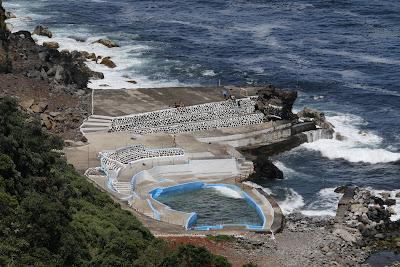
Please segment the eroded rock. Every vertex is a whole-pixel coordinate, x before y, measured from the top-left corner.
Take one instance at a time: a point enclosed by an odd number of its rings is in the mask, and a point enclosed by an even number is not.
[[[118,66],[109,58],[111,57],[106,57],[104,58],[103,58],[100,64],[104,65],[110,68],[114,68]]]
[[[40,25],[38,26],[34,29],[33,34],[41,36],[45,36],[51,38],[53,37],[53,35],[51,31],[46,27]]]
[[[109,39],[100,39],[98,40],[94,43],[98,43],[103,45],[109,48],[112,48],[119,47],[119,46],[116,42]]]
[[[51,49],[58,49],[60,47],[59,44],[60,43],[54,42],[43,42],[43,46],[48,48]]]

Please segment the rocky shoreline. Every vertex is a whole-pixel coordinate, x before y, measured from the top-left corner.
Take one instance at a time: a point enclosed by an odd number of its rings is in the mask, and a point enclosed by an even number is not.
[[[276,235],[274,240],[268,235],[251,233],[234,241],[232,245],[237,253],[264,266],[261,260],[269,260],[280,266],[365,266],[365,260],[376,251],[390,250],[400,254],[400,222],[390,222],[390,217],[395,200],[389,195],[376,196],[368,190],[356,188],[342,188],[341,192],[345,197],[340,201],[337,218],[307,217],[297,213],[287,216],[283,232]],[[100,63],[112,68],[116,65],[107,57],[102,58],[86,52],[58,52],[56,43],[48,42],[42,46],[35,43],[30,32],[24,31],[12,33],[7,29],[6,19],[11,16],[2,7],[0,0],[0,81],[0,97],[11,96],[18,99],[22,110],[27,114],[27,120],[38,120],[45,129],[60,136],[70,145],[81,145],[86,141],[79,131],[79,127],[84,119],[90,114],[91,106],[90,100],[91,96],[87,86],[90,78],[102,79],[102,74],[92,71],[84,64],[85,60],[100,60]],[[285,119],[311,119],[327,134],[332,134],[332,125],[328,125],[322,114],[306,109],[296,115],[290,111],[297,96],[293,94],[281,95],[271,87],[261,94],[258,109],[268,111],[268,104],[273,105],[282,100],[287,108],[275,116]],[[288,143],[258,149],[250,153],[254,158],[256,174],[254,180],[267,178],[282,179],[284,174],[267,158],[278,151],[275,146],[284,147],[288,149],[308,140],[306,135],[295,135]],[[51,32],[44,27],[37,27],[33,33],[52,36]],[[104,45],[111,48],[119,45],[108,40],[98,40]],[[275,93],[276,97],[269,97]]]

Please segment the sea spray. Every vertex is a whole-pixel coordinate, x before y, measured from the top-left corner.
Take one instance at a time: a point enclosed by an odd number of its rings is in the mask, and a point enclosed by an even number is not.
[[[392,162],[400,160],[400,153],[395,153],[380,147],[382,141],[381,137],[371,132],[361,130],[360,126],[365,123],[362,118],[351,114],[344,115],[339,115],[326,118],[335,126],[336,138],[332,139],[321,139],[311,143],[302,144],[302,147],[312,150],[318,151],[325,157],[332,159],[344,159],[350,162],[363,162],[372,164]]]
[[[285,199],[282,201],[278,201],[278,203],[284,214],[289,214],[300,209],[305,205],[303,197],[298,193],[294,190],[290,188],[286,189]]]
[[[212,188],[214,189],[220,194],[227,197],[236,199],[240,199],[244,198],[241,194],[241,193],[231,188],[224,186],[213,186]]]
[[[307,205],[305,209],[301,210],[301,213],[307,216],[335,216],[338,204],[339,201],[342,196],[342,194],[336,193],[334,192],[335,188],[324,188],[319,191],[315,200],[309,204]]]

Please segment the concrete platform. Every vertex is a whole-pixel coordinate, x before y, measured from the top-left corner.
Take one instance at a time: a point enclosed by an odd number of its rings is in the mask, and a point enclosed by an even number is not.
[[[156,88],[134,89],[123,89],[119,90],[111,89],[106,89],[94,90],[93,97],[94,114],[104,116],[120,116],[147,112],[170,108],[176,103],[181,101],[186,106],[195,105],[224,100],[222,93],[223,87],[170,87],[168,88]],[[258,87],[237,87],[229,86],[231,94],[238,99],[245,97],[244,92],[249,96],[257,94]]]

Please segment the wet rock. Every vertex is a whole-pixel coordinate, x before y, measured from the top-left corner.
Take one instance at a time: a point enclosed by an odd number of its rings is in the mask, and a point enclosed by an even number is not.
[[[115,63],[109,58],[111,57],[107,57],[103,58],[100,64],[104,65],[110,68],[114,68],[117,67]]]
[[[347,138],[344,136],[340,134],[342,133],[336,132],[335,137],[336,140],[341,141],[345,141]]]
[[[58,49],[60,47],[59,44],[60,43],[54,42],[43,42],[43,46],[48,48],[51,49]]]
[[[69,36],[68,38],[74,39],[75,40],[79,42],[86,42],[87,40],[87,38],[86,37],[78,36]]]
[[[345,194],[344,193],[346,192],[347,188],[347,186],[340,186],[336,188],[335,188],[334,192],[337,193]]]
[[[107,39],[100,39],[98,40],[94,43],[98,43],[103,45],[109,48],[113,48],[118,47],[120,46],[115,42],[111,40]]]
[[[133,80],[130,80],[126,82],[133,84],[137,84],[137,81]]]
[[[388,199],[385,201],[385,205],[389,206],[393,206],[396,205],[396,199]]]
[[[51,38],[53,37],[53,35],[51,31],[46,27],[40,25],[38,26],[34,29],[33,34],[35,34],[41,36],[45,36]]]
[[[257,157],[257,159],[252,163],[254,163],[254,167],[255,173],[254,172],[251,176],[250,174],[249,180],[255,181],[260,180],[278,179],[282,179],[284,178],[283,173],[280,169],[273,164],[268,158],[262,157]]]

